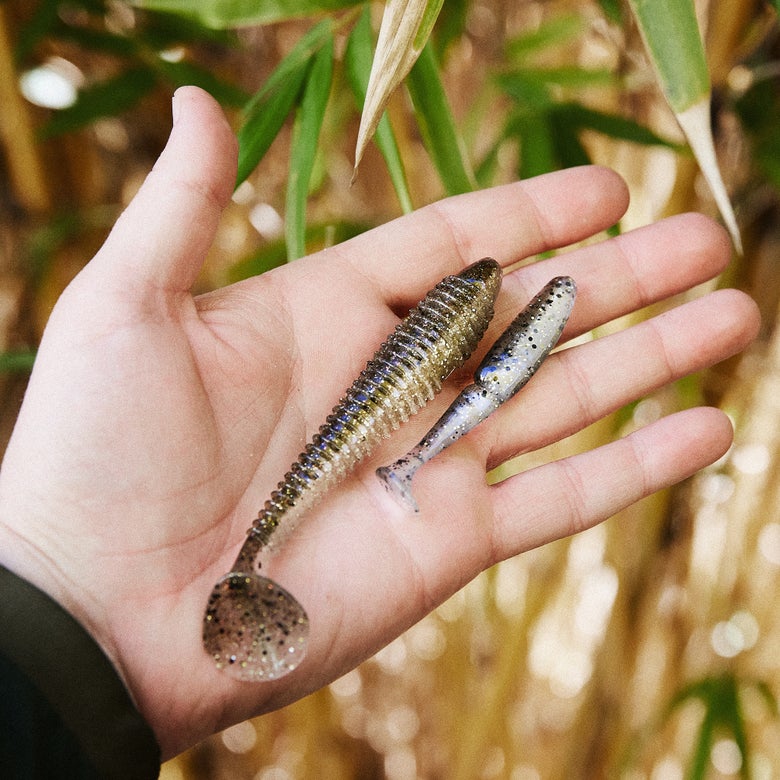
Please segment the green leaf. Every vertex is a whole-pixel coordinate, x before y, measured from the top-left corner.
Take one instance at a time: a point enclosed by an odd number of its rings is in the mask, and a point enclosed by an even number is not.
[[[287,186],[285,227],[288,260],[297,259],[305,254],[306,201],[317,149],[319,135],[326,108],[332,80],[334,47],[332,36],[315,56],[312,62],[294,124],[291,145],[289,174]]]
[[[717,163],[710,120],[710,83],[703,45],[696,18],[693,0],[629,0],[663,92],[681,127],[713,194],[716,203],[737,250],[741,255],[742,249],[738,225]]]
[[[495,77],[499,88],[516,102],[521,107],[533,112],[544,111],[554,104],[554,100],[546,84],[535,75],[525,71],[515,71],[517,72],[499,74]]]
[[[115,77],[87,88],[81,91],[76,102],[70,107],[57,112],[42,129],[42,137],[49,137],[77,130],[102,117],[119,115],[131,108],[142,98],[153,90],[156,84],[155,74],[149,67],[139,66],[128,70]]]
[[[36,4],[30,16],[21,27],[16,37],[15,49],[14,54],[18,63],[28,56],[39,41],[51,34],[54,29],[60,24],[59,18],[62,4],[62,0],[43,0]],[[101,0],[74,0],[69,5],[76,8],[81,8],[89,13],[102,14],[106,13],[105,3]]]
[[[347,78],[360,108],[364,105],[372,56],[372,44],[370,18],[370,9],[367,5],[351,33],[345,53],[345,65]],[[387,114],[384,113],[377,126],[374,140],[386,163],[388,171],[403,212],[408,213],[414,210],[404,168],[394,133]]]
[[[518,174],[521,179],[525,179],[555,170],[561,166],[556,151],[547,115],[541,114],[513,113],[508,119],[505,131],[506,137],[516,137],[519,143],[520,153]]]
[[[204,25],[195,18],[187,17],[180,14],[148,11],[140,15],[138,30],[139,35],[148,47],[158,50],[168,48],[176,45],[187,44],[208,43],[229,48],[234,48],[238,42],[237,34],[231,30],[218,30]]]
[[[660,86],[674,112],[679,113],[691,107],[709,94],[710,86],[708,71],[701,37],[692,0],[629,0],[651,60],[658,76]]]
[[[278,65],[263,85],[249,102],[244,110],[244,115],[248,118],[257,112],[262,110],[261,106],[267,95],[275,90],[285,87],[287,80],[295,75],[302,67],[307,68],[312,57],[333,35],[333,26],[331,21],[326,19],[313,27],[303,36],[289,53]]]
[[[780,134],[777,130],[780,126],[780,106],[775,99],[773,82],[762,78],[756,81],[733,105],[751,142],[751,159],[762,174],[770,180],[774,187],[780,190]]]
[[[501,74],[497,77],[499,84],[510,83],[514,80],[547,88],[554,87],[571,90],[580,90],[587,87],[610,86],[615,83],[615,76],[609,69],[586,69],[575,66],[562,66],[547,68],[525,68]]]
[[[745,723],[739,696],[739,687],[743,682],[731,673],[727,672],[720,675],[706,678],[693,682],[679,691],[668,704],[664,715],[667,719],[672,712],[691,699],[699,699],[705,707],[704,717],[700,727],[690,767],[686,775],[689,780],[704,780],[707,774],[714,737],[717,732],[724,732],[732,736],[740,751],[742,759],[740,774],[746,780],[751,776],[749,747],[746,734]]]
[[[621,0],[599,0],[599,3],[605,16],[610,22],[617,23],[621,23],[623,19]]]
[[[572,126],[567,121],[562,121],[553,113],[550,117],[550,124],[552,141],[561,167],[566,168],[588,165],[591,161],[589,154],[580,139],[577,128]]]
[[[406,84],[414,105],[416,119],[425,145],[448,195],[463,193],[475,189],[476,183],[474,175],[464,153],[462,145],[441,80],[437,63],[430,43],[424,49],[408,76]]]
[[[50,33],[53,37],[73,42],[82,48],[90,51],[104,53],[120,57],[135,57],[141,48],[135,41],[125,36],[92,27],[69,25],[59,20],[51,28]]]
[[[209,27],[219,29],[270,24],[289,19],[307,17],[332,12],[357,5],[365,0],[133,0],[133,5],[140,8],[173,13],[192,18]]]
[[[244,119],[238,134],[239,150],[236,186],[243,182],[265,155],[295,103],[304,84],[313,57],[328,41],[332,41],[333,29],[331,20],[324,20],[307,32],[277,67],[258,91],[250,100],[244,110]]]
[[[256,105],[257,110],[244,122],[237,134],[239,147],[236,186],[242,183],[257,166],[265,155],[291,110],[303,85],[308,69],[308,61],[290,73],[285,85],[265,94],[264,99]]]
[[[266,246],[232,266],[228,273],[228,282],[233,283],[265,272],[274,268],[285,264],[287,258],[286,251],[286,242],[280,239],[270,243]],[[306,230],[306,244],[310,247],[318,247],[330,246],[340,243],[368,230],[369,226],[364,224],[343,222],[338,222],[325,225],[308,226]]]
[[[0,373],[28,372],[32,369],[36,355],[35,351],[12,351],[0,353]]]
[[[594,130],[612,138],[624,140],[643,145],[659,145],[678,150],[684,148],[673,142],[658,135],[648,128],[628,118],[603,112],[575,103],[567,103],[554,107],[553,112],[561,122],[567,123],[580,129],[586,128]]]
[[[461,38],[465,33],[467,18],[470,5],[469,0],[448,0],[442,6],[432,37],[437,58],[442,62],[450,45]]]
[[[20,28],[16,36],[14,47],[14,57],[18,63],[27,58],[40,40],[47,36],[58,21],[59,3],[55,0],[43,0],[34,7],[30,16]]]
[[[562,14],[549,19],[532,32],[523,34],[507,42],[506,49],[507,57],[525,63],[529,58],[539,54],[547,54],[551,48],[567,42],[582,32],[584,25],[581,17],[574,14]]]
[[[428,41],[443,4],[443,0],[425,0],[423,14],[415,35],[412,46],[417,52],[421,51]]]
[[[187,61],[171,62],[158,57],[155,62],[155,67],[162,76],[175,87],[186,85],[195,85],[204,89],[224,105],[236,107],[244,105],[249,96],[241,89],[217,77],[210,71]]]

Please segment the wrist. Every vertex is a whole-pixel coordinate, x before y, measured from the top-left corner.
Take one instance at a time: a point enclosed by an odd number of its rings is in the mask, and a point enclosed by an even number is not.
[[[83,628],[109,659],[126,685],[119,660],[112,643],[100,632],[101,621],[95,616],[95,609],[88,609],[89,597],[85,592],[81,599],[76,596],[84,592],[68,573],[62,562],[62,557],[57,557],[53,551],[47,551],[44,546],[33,541],[24,533],[5,521],[8,510],[6,503],[0,501],[0,566],[29,584],[55,603]]]
[[[46,594],[4,567],[0,567],[0,621],[5,629],[0,635],[0,655],[3,678],[29,706],[13,714],[13,727],[20,728],[20,719],[34,717],[31,713],[51,713],[55,723],[53,736],[47,726],[45,738],[52,740],[51,746],[44,746],[49,761],[51,751],[64,750],[61,741],[75,740],[78,760],[97,770],[100,777],[141,779],[156,777],[159,770],[159,748],[150,727],[142,719],[111,662],[89,633],[67,612]],[[73,749],[65,749],[61,760],[73,762]]]

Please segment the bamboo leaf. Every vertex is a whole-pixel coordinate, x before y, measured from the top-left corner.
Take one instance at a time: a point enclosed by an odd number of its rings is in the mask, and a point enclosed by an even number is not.
[[[0,373],[5,373],[28,372],[32,369],[36,354],[34,351],[9,351],[0,353]]]
[[[433,38],[436,55],[442,61],[450,45],[461,38],[465,33],[467,18],[470,6],[469,0],[448,0],[447,4],[443,4],[438,18],[436,22],[436,28]]]
[[[554,104],[554,99],[546,84],[526,71],[516,71],[516,72],[500,74],[495,78],[499,88],[515,101],[522,109],[534,113],[546,110]]]
[[[73,105],[54,114],[50,120],[42,129],[42,136],[50,137],[79,129],[102,117],[119,115],[133,106],[156,86],[156,78],[154,72],[148,67],[140,66],[128,70],[115,77],[87,88],[80,92],[77,100]]]
[[[754,681],[754,686],[766,704],[772,717],[777,717],[779,713],[778,702],[774,695],[770,686],[765,681]]]
[[[243,182],[265,155],[295,103],[301,91],[314,55],[332,38],[333,30],[331,20],[324,20],[305,34],[271,74],[264,84],[250,100],[244,110],[244,121],[238,133],[239,148],[238,167],[236,186]]]
[[[628,0],[638,23],[640,32],[657,74],[661,88],[675,114],[683,111],[701,100],[710,90],[709,76],[699,29],[692,0]]]
[[[587,165],[593,162],[579,137],[578,128],[571,126],[568,122],[559,120],[553,113],[550,118],[550,128],[553,145],[562,168],[567,168]]]
[[[585,69],[573,66],[551,68],[524,68],[499,74],[495,77],[499,87],[516,100],[540,106],[554,103],[553,90],[564,90],[573,95],[584,88],[588,87],[611,86],[615,81],[614,73],[606,69]]]
[[[265,272],[286,263],[286,242],[282,239],[277,239],[231,266],[227,274],[227,282],[233,283]],[[345,222],[337,222],[306,227],[306,244],[310,247],[322,247],[335,245],[354,237],[368,230],[371,226],[366,224]]]
[[[545,115],[517,115],[512,123],[512,130],[518,135],[520,143],[520,162],[519,175],[521,179],[527,179],[553,170],[558,167],[551,130]]]
[[[62,0],[42,0],[35,4],[31,12],[19,30],[16,41],[14,55],[17,61],[21,61],[29,55],[34,47],[60,25],[60,19]],[[74,0],[69,6],[82,9],[89,13],[102,14],[106,12],[105,4],[100,0],[91,1],[87,0]]]
[[[628,118],[595,110],[577,103],[557,105],[552,112],[561,120],[579,129],[588,128],[615,139],[625,140],[642,145],[658,145],[680,150],[680,146],[671,141],[660,136],[648,128]]]
[[[370,9],[367,5],[353,29],[349,39],[345,55],[346,74],[353,92],[361,109],[364,105],[372,56],[372,48],[370,18]],[[386,163],[391,180],[404,213],[412,212],[413,206],[404,168],[394,133],[387,116],[384,112],[377,126],[374,139]]]
[[[391,94],[411,70],[427,41],[444,0],[388,0],[384,10],[375,54],[372,66],[356,144],[355,165],[357,169],[366,147],[374,133]]]
[[[677,118],[712,192],[718,207],[738,252],[742,252],[741,240],[736,220],[716,159],[709,114],[710,100],[710,81],[701,37],[692,0],[629,0],[662,90]]]
[[[139,8],[172,13],[195,19],[206,26],[219,29],[270,24],[289,19],[314,16],[354,6],[365,0],[133,0],[132,4]]]
[[[599,0],[599,3],[605,16],[610,22],[621,23],[623,18],[622,12],[622,8],[620,0]]]
[[[238,43],[238,37],[234,30],[221,30],[206,26],[193,17],[185,17],[180,14],[157,12],[149,12],[140,17],[140,23],[136,33],[148,47],[159,50],[179,44],[208,43],[233,49]]]
[[[307,62],[290,72],[285,84],[269,92],[265,92],[262,100],[256,104],[256,108],[240,128],[237,134],[239,146],[236,186],[242,183],[260,162],[268,150],[293,106],[304,83],[309,64]]]
[[[102,52],[121,57],[132,57],[137,55],[140,47],[137,42],[127,37],[104,30],[83,26],[68,25],[58,19],[50,31],[51,35],[63,40],[68,40],[89,51]]]
[[[247,118],[259,111],[268,94],[283,87],[290,78],[303,67],[308,67],[312,56],[332,37],[333,27],[330,20],[324,20],[308,31],[278,65],[263,85],[245,107],[244,113]]]
[[[550,48],[569,41],[582,32],[584,26],[583,20],[579,15],[571,14],[561,14],[541,24],[538,29],[521,35],[509,41],[506,47],[507,55],[512,59],[524,62],[530,57],[548,52]]]
[[[222,104],[236,107],[244,105],[248,97],[244,91],[234,85],[219,78],[210,71],[187,61],[171,62],[158,57],[155,61],[155,67],[165,79],[176,87],[186,85],[196,85],[207,91]]]
[[[743,251],[741,238],[735,215],[718,166],[710,122],[710,99],[708,95],[700,102],[677,114],[676,117],[690,145],[704,176],[710,187],[716,204],[733,241],[736,251],[741,255]]]
[[[463,145],[456,128],[449,104],[440,79],[439,70],[432,47],[427,44],[411,71],[407,80],[407,87],[414,103],[415,114],[424,142],[448,195],[452,195],[470,191],[476,188],[476,181],[463,149]]]
[[[296,116],[291,145],[289,177],[287,186],[285,231],[286,231],[288,261],[301,257],[305,254],[306,202],[317,149],[318,141],[332,81],[334,48],[332,36],[314,57]]]

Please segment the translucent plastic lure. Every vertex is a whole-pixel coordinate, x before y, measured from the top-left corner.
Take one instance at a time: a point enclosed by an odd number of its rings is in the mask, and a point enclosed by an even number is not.
[[[392,464],[378,469],[376,473],[390,493],[406,507],[415,512],[419,511],[411,489],[412,480],[418,468],[441,452],[484,420],[504,402],[517,393],[531,378],[558,341],[571,312],[576,294],[576,285],[570,277],[559,277],[550,281],[509,326],[487,354],[474,375],[475,383],[465,388],[420,442],[409,453]]]
[[[488,257],[439,283],[399,325],[375,354],[271,495],[253,525],[231,571],[218,581],[209,599],[204,620],[202,643],[219,668],[242,681],[274,680],[293,670],[305,656],[309,625],[305,610],[289,592],[259,572],[264,561],[292,531],[304,513],[330,488],[344,477],[386,437],[439,392],[444,379],[470,356],[490,322],[502,277],[500,266]]]

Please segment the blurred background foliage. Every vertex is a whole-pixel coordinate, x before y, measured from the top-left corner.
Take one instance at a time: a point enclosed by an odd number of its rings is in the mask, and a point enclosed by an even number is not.
[[[736,424],[736,445],[721,461],[675,489],[653,496],[591,531],[510,560],[489,571],[360,668],[292,707],[228,729],[163,766],[163,780],[206,778],[430,778],[535,780],[539,778],[780,778],[780,620],[775,602],[780,584],[780,338],[777,327],[780,298],[780,41],[776,0],[696,0],[708,72],[694,97],[706,98],[719,168],[739,223],[744,248],[716,284],[741,286],[756,298],[764,316],[761,338],[745,355],[651,395],[564,442],[516,460],[496,476],[602,443],[676,409],[701,401],[724,407]],[[632,188],[632,205],[618,229],[628,230],[671,213],[696,209],[717,216],[717,206],[660,89],[631,8],[654,6],[641,0],[451,0],[423,3],[433,33],[399,89],[393,91],[351,186],[361,107],[373,99],[368,79],[384,6],[344,0],[142,0],[133,6],[118,0],[0,1],[0,388],[2,441],[9,436],[46,317],[62,289],[90,257],[159,154],[170,128],[170,94],[178,84],[198,83],[221,101],[241,138],[240,179],[198,286],[205,290],[257,273],[358,233],[439,197],[591,161],[617,168]],[[683,83],[695,66],[674,62],[666,76]],[[627,323],[607,325],[589,339]]]

